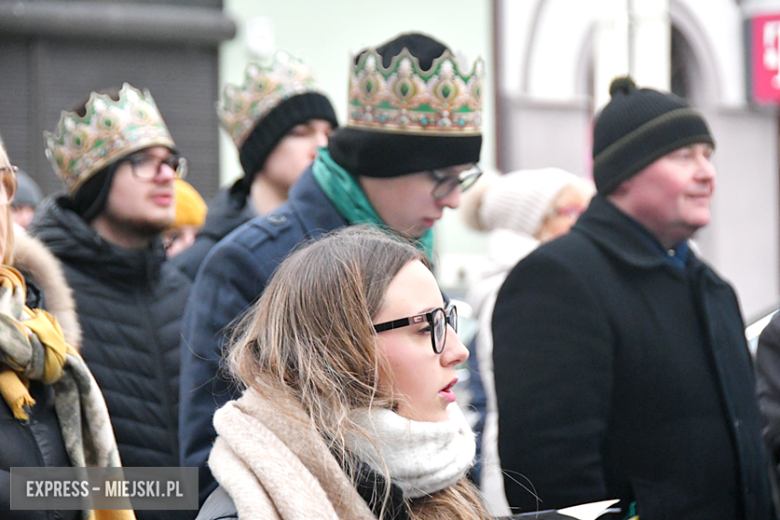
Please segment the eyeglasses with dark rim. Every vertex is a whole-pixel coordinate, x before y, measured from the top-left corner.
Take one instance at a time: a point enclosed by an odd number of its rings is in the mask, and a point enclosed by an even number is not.
[[[479,165],[473,164],[471,167],[461,172],[457,175],[448,175],[440,170],[429,170],[426,172],[436,183],[431,193],[432,197],[437,200],[444,198],[452,192],[456,187],[460,186],[461,192],[468,190],[479,178],[483,173]]]
[[[129,155],[123,159],[131,165],[133,176],[139,179],[149,181],[153,180],[160,174],[162,165],[165,164],[174,170],[176,177],[182,179],[187,176],[187,160],[179,154],[173,153],[164,159],[161,159],[147,152],[141,151]]]
[[[12,164],[7,166],[0,166],[0,180],[6,192],[6,199],[4,202],[0,202],[0,205],[10,205],[14,200],[17,189],[17,176],[18,168]]]
[[[442,308],[437,308],[429,312],[405,318],[395,320],[374,325],[374,330],[378,333],[421,323],[426,322],[430,324],[431,328],[431,341],[434,353],[441,354],[444,348],[446,342],[447,328],[447,323],[457,332],[458,317],[457,312],[457,308],[451,304],[446,309]]]

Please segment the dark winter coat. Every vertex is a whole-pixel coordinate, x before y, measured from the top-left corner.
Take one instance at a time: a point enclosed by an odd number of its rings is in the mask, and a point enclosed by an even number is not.
[[[667,261],[659,244],[633,220],[598,195],[569,234],[537,249],[513,269],[499,293],[493,317],[495,379],[499,409],[499,448],[508,502],[524,512],[615,498],[636,502],[641,520],[675,518],[769,520],[773,515],[752,369],[737,299],[732,288],[691,252],[684,270]],[[526,488],[533,489],[542,502],[537,502]]]
[[[171,259],[171,262],[193,281],[201,264],[213,246],[231,232],[257,215],[250,202],[248,194],[243,188],[243,182],[238,181],[229,189],[221,190],[209,204],[206,221],[203,227],[198,233],[194,244],[188,249]]]
[[[123,465],[127,467],[144,466],[178,466],[178,400],[180,355],[179,351],[182,314],[192,284],[172,265],[166,262],[162,241],[156,240],[150,249],[132,250],[120,248],[106,241],[79,216],[65,207],[65,198],[49,198],[33,223],[33,231],[63,263],[67,280],[73,289],[83,333],[82,355],[102,390],[111,418]]]
[[[30,384],[29,391],[37,403],[28,409],[29,420],[25,422],[16,419],[4,400],[0,398],[0,515],[3,519],[46,520],[76,520],[81,518],[81,511],[73,510],[29,511],[10,511],[10,467],[67,467],[71,465],[63,441],[60,427],[54,406],[54,393],[52,387],[34,380]],[[66,341],[77,349],[81,336],[72,296],[60,269],[52,266],[57,261],[39,242],[29,237],[17,234],[15,241],[15,257],[14,266],[24,274],[27,285],[27,307],[46,309],[57,318],[63,330]]]
[[[780,313],[777,313],[765,327],[759,337],[756,354],[756,368],[759,405],[765,421],[765,426],[763,432],[764,438],[774,470],[774,476],[780,483]]]
[[[316,182],[309,168],[290,190],[288,201],[268,216],[255,218],[236,230],[215,246],[204,262],[195,283],[185,312],[182,333],[182,363],[180,433],[181,462],[183,466],[200,468],[200,498],[201,504],[217,486],[207,467],[206,464],[216,433],[212,424],[212,417],[216,409],[234,397],[224,372],[220,371],[220,357],[225,328],[259,297],[276,267],[296,245],[306,240],[347,225],[347,221],[340,215]]]
[[[393,483],[390,490],[390,498],[386,504],[377,498],[384,498],[386,482],[383,477],[375,472],[368,466],[364,464],[360,467],[363,472],[357,482],[356,489],[378,518],[382,512],[383,504],[385,508],[385,518],[392,520],[406,520],[410,518],[407,505],[404,500],[402,489]],[[218,486],[208,497],[198,513],[196,520],[230,520],[239,518],[235,503],[224,487]]]

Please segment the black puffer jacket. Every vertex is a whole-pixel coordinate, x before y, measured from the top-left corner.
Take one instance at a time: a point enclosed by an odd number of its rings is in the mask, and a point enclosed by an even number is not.
[[[124,466],[178,466],[178,423],[179,351],[181,320],[191,283],[172,265],[166,263],[162,243],[158,240],[152,248],[140,251],[119,248],[105,241],[79,216],[66,208],[66,198],[60,197],[44,200],[31,229],[63,263],[67,280],[73,289],[83,333],[82,354],[104,394]]]
[[[214,245],[231,232],[257,215],[249,199],[248,193],[243,188],[243,184],[240,179],[231,188],[222,190],[217,195],[209,204],[207,218],[203,228],[199,231],[194,244],[188,249],[173,258],[171,262],[193,281],[201,264]]]

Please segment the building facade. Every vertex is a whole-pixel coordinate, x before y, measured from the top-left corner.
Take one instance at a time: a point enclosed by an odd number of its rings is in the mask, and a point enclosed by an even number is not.
[[[222,0],[126,0],[122,2],[88,1],[25,0],[0,2],[0,132],[12,160],[36,180],[46,194],[62,189],[44,155],[43,130],[55,130],[61,111],[74,109],[91,91],[120,86],[125,82],[150,90],[177,144],[191,165],[189,179],[207,198],[216,193],[219,182],[218,126],[214,103],[218,96],[218,45],[235,34],[235,23],[222,13]]]
[[[718,177],[711,224],[697,235],[696,242],[702,254],[737,289],[747,319],[780,302],[780,202],[778,182],[778,111],[775,103],[756,103],[751,93],[749,27],[751,18],[760,13],[780,13],[780,1],[739,3],[732,0],[606,0],[583,2],[576,0],[495,0],[497,111],[497,161],[500,171],[555,166],[586,176],[591,175],[591,129],[600,100],[608,99],[608,78],[631,72],[641,86],[665,87],[684,97],[705,113],[717,142],[715,161]],[[643,42],[644,26],[666,23],[667,33]],[[604,31],[609,36],[624,34],[622,44],[603,46]],[[611,62],[612,74],[602,66]]]

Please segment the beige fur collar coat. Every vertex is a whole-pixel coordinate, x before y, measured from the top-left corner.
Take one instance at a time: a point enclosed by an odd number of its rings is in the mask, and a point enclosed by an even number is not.
[[[81,330],[71,289],[67,283],[62,269],[58,260],[38,239],[31,237],[16,227],[14,234],[14,245],[13,266],[24,273],[26,278],[31,278],[40,289],[44,296],[45,305],[48,312],[57,318],[67,343],[77,350],[81,343]]]

